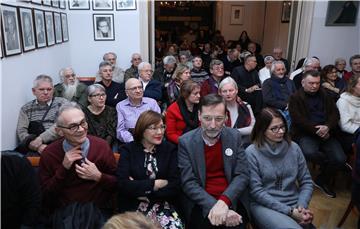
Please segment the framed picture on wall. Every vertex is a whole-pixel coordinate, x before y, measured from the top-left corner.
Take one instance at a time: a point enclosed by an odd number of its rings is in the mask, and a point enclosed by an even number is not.
[[[291,1],[283,1],[282,6],[282,11],[281,22],[284,23],[288,23],[290,21],[291,11]]]
[[[53,13],[49,11],[45,11],[45,18],[46,32],[47,42],[47,46],[50,46],[55,44],[55,37],[54,26]]]
[[[5,56],[9,56],[18,54],[22,52],[21,47],[20,37],[17,8],[13,6],[7,5],[3,5],[2,3],[1,7],[2,15],[1,13],[2,20],[3,38],[4,48],[4,52]]]
[[[112,14],[93,14],[93,22],[94,36],[94,40],[97,41],[102,41],[115,40],[114,21],[114,15]]]
[[[244,10],[244,6],[240,5],[232,5],[231,7],[230,24],[233,25],[240,25],[244,23],[244,16],[245,12]]]
[[[0,31],[0,58],[3,58],[3,54],[2,41],[2,34]]]
[[[41,5],[42,4],[42,0],[31,0],[32,3]]]
[[[28,8],[19,7],[20,18],[22,39],[23,49],[24,52],[32,50],[34,50],[36,46],[35,43],[34,27],[32,13],[32,9]]]
[[[326,17],[326,21],[325,25],[328,26],[354,26],[356,25],[357,15],[359,7],[359,1],[329,1],[328,4],[327,12]]]
[[[64,42],[69,41],[68,25],[67,20],[67,14],[65,13],[61,13],[61,17],[62,31],[63,40]]]
[[[62,9],[66,9],[66,5],[65,0],[59,0],[59,8]]]
[[[61,18],[61,17],[60,13],[56,12],[54,12],[54,19],[55,35],[55,43],[62,43],[63,40],[62,35]]]
[[[51,0],[43,0],[43,5],[47,6],[51,6]]]
[[[47,47],[46,46],[46,35],[45,26],[44,13],[42,10],[34,9],[34,13],[35,31],[36,44],[37,48]]]
[[[58,8],[59,8],[59,1],[57,0],[51,0],[51,3],[53,7]]]
[[[116,10],[136,10],[136,0],[116,0]]]
[[[93,0],[92,2],[93,6],[93,10],[113,10],[113,0]]]
[[[69,9],[72,10],[86,10],[90,9],[90,5],[89,0],[70,0],[68,1],[69,5]]]

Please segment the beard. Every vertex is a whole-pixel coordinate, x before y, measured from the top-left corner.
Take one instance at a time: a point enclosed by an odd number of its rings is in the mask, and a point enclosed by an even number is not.
[[[214,139],[218,137],[220,135],[223,128],[222,126],[220,129],[210,129],[203,127],[202,126],[203,134],[210,139]]]
[[[74,84],[69,84],[67,85],[63,84],[64,90],[65,88],[63,95],[63,97],[69,100],[73,100],[71,99],[76,95],[76,91],[78,84],[78,80],[75,80]]]

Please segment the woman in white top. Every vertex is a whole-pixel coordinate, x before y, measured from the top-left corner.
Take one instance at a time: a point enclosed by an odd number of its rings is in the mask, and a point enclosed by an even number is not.
[[[264,59],[265,67],[261,68],[259,72],[259,76],[261,83],[262,85],[263,83],[266,79],[270,78],[271,74],[271,71],[270,71],[272,64],[274,60],[274,58],[272,56],[268,55],[269,56],[265,56]]]

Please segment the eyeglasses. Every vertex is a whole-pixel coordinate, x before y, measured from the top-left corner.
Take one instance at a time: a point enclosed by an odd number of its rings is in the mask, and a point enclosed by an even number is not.
[[[99,98],[104,97],[107,95],[104,93],[98,93],[100,94],[95,94],[88,96],[90,97],[94,97]]]
[[[162,125],[158,127],[153,126],[149,126],[147,129],[151,131],[156,132],[159,130],[162,132],[165,131],[166,127],[166,125],[162,124],[164,125]]]
[[[202,116],[202,119],[207,122],[212,122],[210,121],[215,120],[215,122],[219,123],[224,121],[225,120],[225,116],[212,116],[204,115],[206,116]]]
[[[143,87],[141,86],[137,86],[135,87],[134,87],[126,89],[127,90],[133,92],[137,90],[138,90],[142,91],[143,89]]]
[[[286,130],[286,126],[284,125],[280,126],[275,126],[269,129],[274,133],[279,133],[281,129],[284,133]]]
[[[67,129],[73,133],[74,133],[79,130],[79,128],[80,126],[85,129],[88,127],[88,124],[85,119],[81,121],[81,122],[77,124],[75,123],[76,124],[71,124],[71,125],[67,127],[58,125],[57,127],[58,127],[62,128]]]

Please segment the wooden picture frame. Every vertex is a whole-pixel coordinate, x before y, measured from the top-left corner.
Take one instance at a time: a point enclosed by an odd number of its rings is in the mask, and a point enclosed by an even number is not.
[[[356,26],[357,16],[359,9],[359,1],[329,1],[327,11],[325,25],[328,26]]]
[[[69,0],[68,2],[69,6],[69,10],[89,10],[90,8],[90,4],[89,0]]]
[[[46,47],[47,44],[46,39],[45,20],[44,15],[44,11],[38,9],[34,9],[33,12],[34,21],[36,46],[37,48],[41,48]]]
[[[55,39],[55,43],[58,44],[63,42],[62,31],[61,21],[61,17],[60,13],[56,12],[52,13],[54,14],[54,23]]]
[[[65,42],[69,41],[69,34],[68,29],[67,14],[65,13],[61,13],[61,17],[62,31],[63,42]]]
[[[113,3],[114,5],[113,0],[93,0],[92,2],[93,10],[96,11],[112,10],[111,11],[114,9]]]
[[[116,2],[116,9],[117,11],[126,10],[136,10],[136,0],[115,0]]]
[[[232,5],[231,8],[230,21],[230,25],[242,25],[244,22],[245,7],[242,5]]]
[[[31,8],[19,7],[20,22],[21,28],[21,34],[23,51],[25,52],[33,50],[36,48],[35,39],[35,34],[34,23],[32,14],[32,10]]]
[[[16,55],[22,53],[22,51],[20,39],[20,33],[19,24],[18,17],[19,19],[17,8],[14,6],[9,5],[1,4],[2,30],[3,34],[4,54],[5,56],[9,56]]]
[[[281,22],[284,23],[288,23],[290,20],[291,12],[291,8],[292,4],[291,1],[283,1],[282,4],[282,9]]]
[[[93,14],[93,20],[94,40],[97,41],[106,41],[115,40],[114,20],[114,15],[112,14]]]
[[[51,46],[55,44],[55,36],[54,25],[53,12],[49,11],[45,11],[44,13],[45,17],[46,33],[47,42],[47,46]]]

